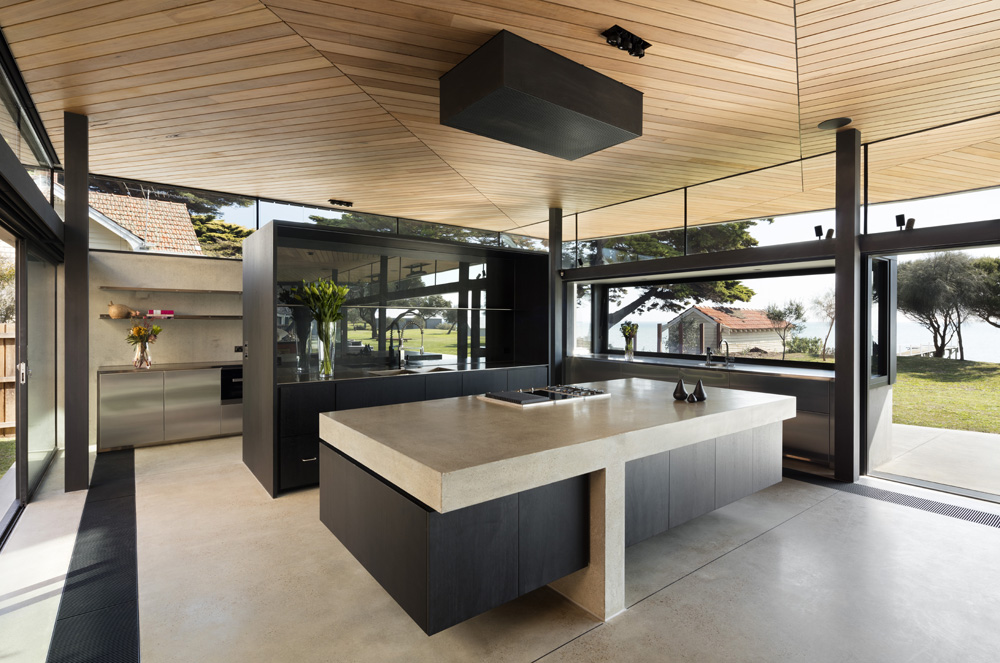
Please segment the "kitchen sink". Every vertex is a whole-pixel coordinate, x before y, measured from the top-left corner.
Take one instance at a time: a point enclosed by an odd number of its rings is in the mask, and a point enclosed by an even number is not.
[[[371,370],[367,372],[371,375],[380,376],[388,376],[407,375],[420,373],[418,371],[407,369],[390,369],[386,370]]]
[[[452,371],[455,369],[452,369],[444,367],[436,367],[426,370],[421,372],[431,373],[434,372],[443,372]]]

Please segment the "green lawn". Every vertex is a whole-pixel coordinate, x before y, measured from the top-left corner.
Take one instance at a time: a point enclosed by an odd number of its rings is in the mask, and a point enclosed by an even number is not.
[[[1000,364],[956,360],[928,357],[897,357],[898,378],[893,391],[893,423],[961,430],[1000,433]]]
[[[0,477],[2,477],[13,464],[15,460],[15,438],[11,437],[9,438],[0,438]]]
[[[447,327],[443,329],[429,329],[424,332],[424,349],[426,353],[448,354],[453,355],[457,354],[458,335],[457,328],[449,333]],[[377,346],[377,340],[371,338],[371,332],[367,329],[355,330],[352,324],[347,334],[350,340],[359,340],[363,343],[370,343],[373,347]],[[408,328],[404,336],[406,348],[417,350],[420,346],[420,332],[415,328]],[[485,330],[481,330],[481,338],[485,340]]]

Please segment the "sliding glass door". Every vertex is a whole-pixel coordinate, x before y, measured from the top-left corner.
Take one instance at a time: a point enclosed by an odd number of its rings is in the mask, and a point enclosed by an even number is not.
[[[16,461],[19,498],[22,504],[26,503],[37,486],[57,447],[56,422],[56,267],[33,248],[30,242],[19,241],[17,247],[17,368],[16,373],[18,414],[16,431],[17,445]]]

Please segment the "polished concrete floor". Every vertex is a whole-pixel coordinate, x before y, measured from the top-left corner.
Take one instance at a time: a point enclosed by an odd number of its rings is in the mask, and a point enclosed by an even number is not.
[[[897,424],[893,424],[891,448],[892,459],[876,468],[877,471],[933,482],[939,484],[1000,496],[1000,434],[943,429]]]
[[[880,661],[996,661],[1000,645],[1000,530],[809,484],[789,480],[631,548],[627,554],[627,612],[604,625],[546,588],[431,637],[423,634],[317,520],[317,490],[305,490],[271,500],[240,462],[239,438],[142,449],[136,452],[136,472],[141,640],[143,661],[436,661]],[[38,638],[42,645],[0,649],[0,661],[39,661],[55,616],[18,606],[17,583],[7,582],[0,591],[0,631],[13,642]],[[53,549],[65,547],[55,523],[37,533],[30,505],[17,533]],[[80,518],[75,495],[50,502],[65,522]],[[0,580],[18,572],[17,565],[27,563],[23,556],[0,555]],[[24,636],[7,626],[28,623]],[[977,509],[980,502],[948,497]],[[934,493],[906,488],[934,499]]]

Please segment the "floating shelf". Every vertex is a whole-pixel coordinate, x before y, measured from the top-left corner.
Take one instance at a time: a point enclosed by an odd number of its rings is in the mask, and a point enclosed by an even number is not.
[[[155,320],[242,320],[243,315],[189,315],[177,314],[170,318],[139,316],[132,318],[120,318],[125,320],[130,319]],[[110,320],[116,318],[112,318],[107,314],[101,314],[99,319],[105,319]]]
[[[100,286],[99,290],[112,291],[151,292],[174,293],[207,294],[243,295],[241,290],[216,290],[194,289],[159,288],[149,287],[127,286]]]

